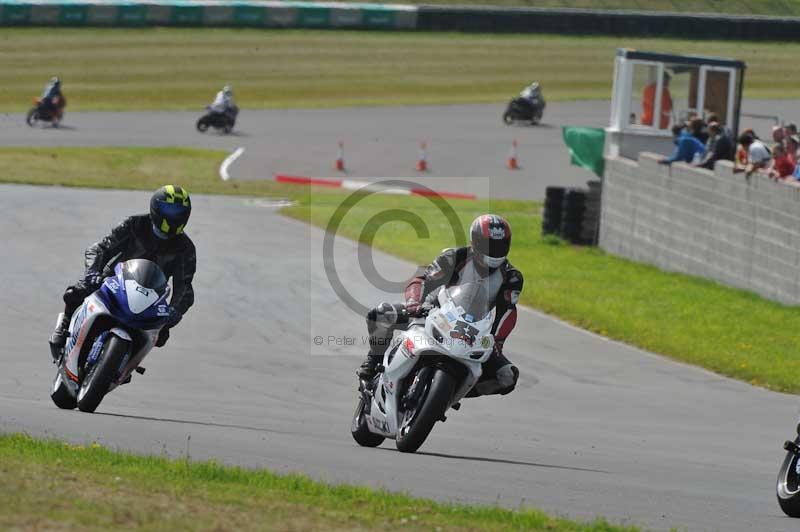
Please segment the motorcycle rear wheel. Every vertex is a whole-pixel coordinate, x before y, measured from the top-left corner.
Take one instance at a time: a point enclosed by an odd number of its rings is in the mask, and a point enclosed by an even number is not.
[[[395,445],[399,451],[412,453],[417,451],[427,438],[436,422],[442,419],[455,390],[455,383],[453,377],[441,370],[437,369],[433,372],[426,390],[421,396],[418,403],[413,412],[406,412],[399,427]]]
[[[26,118],[26,122],[29,126],[33,127],[37,123],[39,119],[38,109],[34,107],[27,112]]]
[[[110,334],[108,341],[104,345],[99,359],[84,377],[79,390],[77,405],[81,411],[90,413],[94,412],[108,391],[119,369],[123,359],[128,349],[128,342]]]
[[[63,373],[60,367],[54,381],[50,396],[56,406],[61,409],[71,410],[76,408],[77,402],[74,396],[70,394],[66,384],[63,379]]]
[[[369,447],[376,447],[382,444],[385,439],[383,436],[372,433],[367,426],[364,412],[367,408],[363,397],[360,397],[354,415],[351,425],[351,434],[354,439],[360,446]]]

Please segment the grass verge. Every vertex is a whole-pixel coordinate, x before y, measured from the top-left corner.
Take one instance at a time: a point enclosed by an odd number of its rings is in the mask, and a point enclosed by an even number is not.
[[[411,530],[527,530],[557,532],[634,532],[636,528],[613,526],[601,520],[582,523],[552,517],[535,510],[512,511],[495,507],[449,505],[368,488],[320,483],[300,475],[277,475],[265,470],[254,471],[207,462],[200,463],[110,451],[96,444],[80,445],[35,439],[21,434],[0,435],[0,529],[39,530],[44,529],[107,530],[114,529],[175,530],[366,530],[401,528]]]
[[[101,188],[151,190],[172,182],[182,183],[193,193],[257,196],[271,196],[298,192],[295,188],[287,187],[271,181],[222,181],[219,176],[219,166],[229,153],[224,151],[190,148],[94,148],[90,147],[44,148],[0,148],[0,168],[8,169],[0,174],[0,182],[25,184]]]
[[[596,248],[572,247],[556,239],[541,239],[541,204],[522,201],[457,201],[450,202],[465,228],[478,213],[493,212],[507,216],[514,229],[514,244],[510,259],[526,276],[522,302],[597,333],[760,386],[784,392],[800,393],[800,385],[795,377],[800,370],[795,331],[800,330],[800,314],[795,307],[787,307],[763,299],[751,293],[729,288],[700,278],[668,273],[604,253]],[[188,149],[67,148],[57,149],[4,148],[0,150],[0,181],[146,189],[162,186],[164,179],[180,182],[192,192],[292,197],[298,204],[285,210],[286,214],[324,228],[345,197],[342,193],[277,185],[271,182],[220,182],[215,170],[225,153]],[[452,230],[437,207],[424,198],[373,195],[356,204],[342,220],[340,235],[366,241],[369,235],[363,232],[366,222],[376,214],[393,208],[411,212],[425,220],[430,231],[429,238],[419,239],[405,223],[393,222],[379,228],[372,245],[419,264],[427,263],[444,247],[453,246]]]
[[[88,110],[202,109],[225,83],[231,83],[242,108],[330,107],[364,105],[445,104],[506,101],[534,78],[541,81],[547,100],[610,99],[613,65],[616,47],[740,58],[748,63],[745,90],[746,98],[800,98],[800,69],[786,68],[796,62],[795,47],[769,42],[693,41],[684,40],[542,35],[487,35],[446,33],[162,28],[140,29],[52,28],[4,28],[0,35],[0,70],[5,74],[0,89],[0,111],[24,111],[52,74],[62,75],[70,111]]]

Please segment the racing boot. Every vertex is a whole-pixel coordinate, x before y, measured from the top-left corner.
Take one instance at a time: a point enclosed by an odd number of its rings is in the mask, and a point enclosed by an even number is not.
[[[53,362],[56,363],[62,355],[63,349],[65,346],[68,333],[69,320],[63,311],[58,317],[55,329],[49,339],[49,343]]]

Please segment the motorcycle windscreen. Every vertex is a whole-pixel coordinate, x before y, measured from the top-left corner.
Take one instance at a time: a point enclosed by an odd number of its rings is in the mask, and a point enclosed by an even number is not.
[[[156,293],[158,297],[163,296],[167,289],[167,280],[161,268],[154,262],[144,259],[134,259],[124,262],[121,266],[121,271],[124,282],[132,281],[144,289],[151,290]]]
[[[116,277],[107,279],[101,288],[101,293],[104,301],[108,303],[110,312],[122,323],[131,327],[141,329],[156,329],[163,326],[169,314],[167,300],[169,293],[169,288],[162,270],[153,262],[143,259],[134,259],[119,264],[115,267]]]
[[[448,288],[442,292],[443,297],[450,301],[462,314],[467,322],[477,322],[486,318],[492,312],[493,301],[488,292],[486,283],[482,281],[476,281]]]

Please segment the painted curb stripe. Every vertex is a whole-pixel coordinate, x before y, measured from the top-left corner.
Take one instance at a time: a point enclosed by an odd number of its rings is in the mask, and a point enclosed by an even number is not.
[[[307,177],[283,175],[275,175],[275,181],[283,183],[302,185],[308,185],[323,186],[337,188],[341,188],[342,184],[342,180],[322,179],[316,179]]]
[[[432,190],[423,187],[407,189],[382,187],[379,183],[364,181],[318,178],[314,178],[303,176],[293,176],[281,174],[276,174],[274,178],[276,182],[308,186],[312,185],[317,186],[322,186],[334,188],[342,188],[350,190],[374,190],[377,192],[385,194],[408,195],[424,196],[429,197],[435,196],[452,199],[459,199],[476,200],[477,196],[473,194]]]

